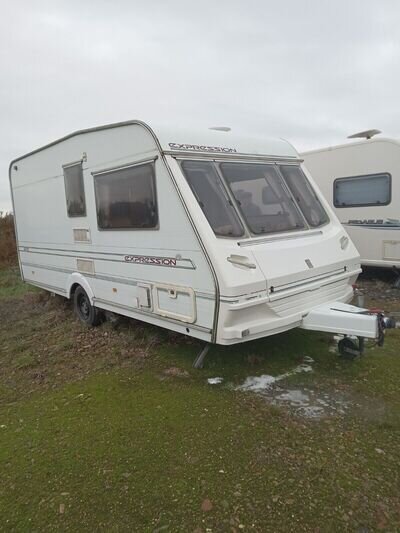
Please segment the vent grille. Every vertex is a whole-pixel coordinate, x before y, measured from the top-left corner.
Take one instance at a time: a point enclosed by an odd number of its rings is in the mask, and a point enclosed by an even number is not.
[[[86,273],[94,274],[95,271],[94,266],[94,262],[90,260],[77,259],[77,267],[78,271]]]
[[[81,228],[76,228],[78,229],[73,229],[73,232],[74,242],[91,242],[90,234],[90,230],[89,229]]]

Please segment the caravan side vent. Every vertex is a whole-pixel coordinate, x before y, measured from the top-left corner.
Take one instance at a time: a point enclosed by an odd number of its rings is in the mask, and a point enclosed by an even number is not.
[[[83,228],[79,228],[77,229],[73,229],[74,242],[91,242],[90,234],[90,230],[88,229]]]
[[[94,274],[95,271],[94,266],[94,262],[90,260],[77,259],[77,268],[79,272]]]
[[[390,240],[383,241],[383,260],[398,261],[400,258],[400,241]]]

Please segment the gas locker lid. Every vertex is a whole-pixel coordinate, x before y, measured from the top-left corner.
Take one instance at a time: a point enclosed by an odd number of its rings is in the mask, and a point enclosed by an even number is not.
[[[259,267],[265,276],[270,293],[317,280],[346,273],[348,264],[356,263],[358,258],[356,252],[350,256],[341,249],[339,237],[337,231],[324,233],[320,230],[312,231],[308,233],[294,234],[279,238],[267,238],[263,241],[253,242],[247,241],[245,246],[250,248]],[[360,271],[357,265],[356,272]]]

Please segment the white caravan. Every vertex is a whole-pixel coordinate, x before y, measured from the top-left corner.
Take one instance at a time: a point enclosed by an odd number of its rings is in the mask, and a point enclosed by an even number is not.
[[[10,166],[10,179],[16,223],[20,269],[25,281],[73,300],[78,318],[90,325],[98,324],[102,311],[118,313],[199,338],[206,342],[227,345],[255,339],[298,327],[372,338],[382,337],[383,318],[346,304],[353,296],[352,285],[360,272],[359,255],[301,162],[294,148],[285,141],[241,137],[223,128],[179,131],[174,128],[154,129],[139,121],[130,121],[76,132],[13,161]]]
[[[334,208],[337,216],[348,232],[360,254],[362,264],[367,266],[388,267],[400,267],[400,142],[394,139],[370,137],[379,130],[370,130],[350,137],[365,137],[365,140],[309,151],[302,154],[306,166],[318,184],[325,197]]]

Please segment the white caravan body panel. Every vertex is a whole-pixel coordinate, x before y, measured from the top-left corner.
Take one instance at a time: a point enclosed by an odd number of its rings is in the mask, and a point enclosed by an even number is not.
[[[344,226],[359,251],[362,264],[367,266],[388,267],[400,267],[400,144],[397,140],[382,138],[372,138],[372,139],[340,145],[302,153],[305,164],[317,182],[323,194],[335,210],[337,217]],[[345,206],[335,205],[335,187],[345,178],[354,178],[358,180],[374,175],[387,176],[387,201],[380,204],[370,205]],[[365,180],[365,187],[368,187],[368,180]],[[361,187],[362,181],[358,181]]]
[[[23,278],[27,281],[68,297],[75,283],[82,285],[98,307],[111,310],[186,333],[187,327],[194,336],[210,341],[213,326],[215,306],[215,284],[212,273],[176,190],[151,132],[138,123],[127,126],[93,131],[68,138],[18,161],[11,170],[11,177],[18,238],[19,254]],[[155,230],[99,230],[96,218],[96,205],[93,184],[93,172],[145,161],[154,161],[157,183],[159,228]],[[87,216],[68,218],[66,210],[64,179],[62,165],[82,160],[86,206]],[[152,294],[152,300],[158,300],[157,308],[147,307],[139,300],[147,288]],[[165,302],[166,286],[180,288],[179,294]],[[75,230],[85,230],[87,241],[77,242]]]
[[[347,303],[353,296],[352,286],[360,270],[358,253],[291,145],[284,140],[253,139],[215,130],[179,132],[170,128],[153,129],[138,120],[77,132],[13,161],[10,166],[10,180],[15,214],[20,268],[25,281],[70,298],[77,284],[82,286],[96,307],[145,321],[210,342],[231,344],[267,336],[299,326],[313,309],[324,304]],[[305,221],[295,229],[255,235],[245,220],[238,201],[231,197],[229,204],[244,227],[241,236],[217,236],[184,171],[185,163],[206,162],[222,174],[223,164],[250,164],[258,172],[262,165],[281,176],[282,165],[301,169],[327,217],[318,227],[309,227],[299,206],[297,216],[303,216]],[[102,177],[120,172],[150,164],[153,170],[157,224],[150,228],[114,229],[102,226],[104,213],[96,185]],[[67,212],[64,171],[75,163],[82,167],[86,209],[83,215],[71,217]],[[311,329],[320,319],[320,312],[303,325]],[[285,218],[288,214],[279,212],[268,216]],[[288,186],[282,185],[285,194],[290,194]],[[106,195],[109,201],[113,193],[110,188]],[[231,195],[225,182],[227,196]],[[329,327],[335,329],[334,319]]]

